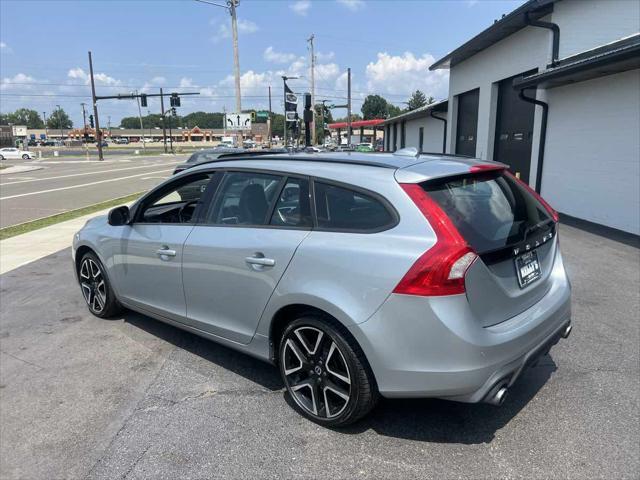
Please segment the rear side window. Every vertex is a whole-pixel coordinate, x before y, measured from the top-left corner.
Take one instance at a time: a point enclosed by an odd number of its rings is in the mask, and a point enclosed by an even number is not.
[[[313,224],[310,205],[309,184],[308,179],[289,178],[280,195],[274,211],[271,218],[270,224],[277,226],[300,227],[311,227]]]
[[[394,221],[394,217],[381,201],[369,195],[353,190],[319,182],[315,182],[315,199],[318,228],[329,229],[359,231],[376,231],[390,226]]]
[[[501,172],[492,172],[479,175],[439,179],[422,184],[423,188],[442,208],[471,247],[480,254],[500,249],[523,241],[533,235],[553,228],[554,222],[552,218],[539,201],[514,179]]]

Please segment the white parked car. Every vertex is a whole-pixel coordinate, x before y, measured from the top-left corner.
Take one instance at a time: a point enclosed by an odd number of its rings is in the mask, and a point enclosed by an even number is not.
[[[17,159],[21,158],[26,160],[35,158],[37,156],[32,152],[18,149],[18,148],[7,147],[0,149],[0,160],[11,159]]]

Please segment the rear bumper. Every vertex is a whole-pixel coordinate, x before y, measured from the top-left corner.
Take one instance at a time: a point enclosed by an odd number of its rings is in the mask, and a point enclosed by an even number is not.
[[[532,307],[508,320],[490,327],[482,327],[469,310],[465,295],[442,297],[423,297],[392,294],[374,315],[365,322],[353,326],[349,329],[362,347],[375,375],[380,393],[386,397],[434,397],[466,402],[481,402],[498,384],[508,386],[514,383],[525,367],[558,341],[562,332],[571,322],[571,288],[559,258],[555,280],[546,295]]]

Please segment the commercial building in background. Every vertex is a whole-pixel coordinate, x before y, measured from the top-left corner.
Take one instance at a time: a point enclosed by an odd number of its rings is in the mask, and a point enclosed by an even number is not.
[[[384,122],[385,132],[385,151],[394,151],[407,147],[414,147],[420,152],[426,152],[441,153],[445,152],[448,114],[447,110],[448,100],[430,104],[388,119]]]
[[[430,69],[450,69],[448,111],[447,152],[469,155],[504,162],[524,180],[537,189],[562,214],[638,235],[640,231],[640,22],[640,2],[623,0],[531,0],[496,22],[490,27],[433,64]]]

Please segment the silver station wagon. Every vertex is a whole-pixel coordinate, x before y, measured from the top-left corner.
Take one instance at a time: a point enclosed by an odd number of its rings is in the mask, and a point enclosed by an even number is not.
[[[296,410],[321,425],[343,426],[367,415],[380,397],[428,397],[500,405],[521,372],[571,331],[570,285],[558,245],[558,214],[530,188],[508,172],[506,165],[451,155],[423,154],[406,150],[390,154],[347,153],[239,154],[195,166],[169,179],[128,207],[114,208],[107,217],[92,218],[74,237],[73,256],[80,288],[91,312],[99,317],[115,316],[124,306],[277,365]]]

